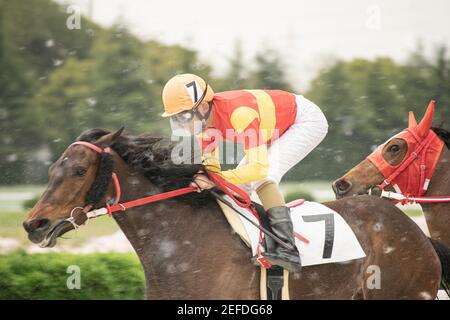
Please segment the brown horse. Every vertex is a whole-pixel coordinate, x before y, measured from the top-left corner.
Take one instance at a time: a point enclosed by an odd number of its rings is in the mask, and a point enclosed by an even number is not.
[[[435,171],[430,180],[425,196],[450,196],[450,132],[441,128],[431,128],[431,123],[433,116],[434,105],[430,106],[421,122],[418,125],[411,112],[410,116],[409,129],[416,128],[427,134],[431,129],[445,144],[438,158]],[[357,194],[365,194],[373,187],[377,186],[383,182],[385,178],[378,168],[368,159],[365,159],[340,178],[333,183],[333,188],[338,198],[346,197]],[[428,203],[426,204],[421,204],[430,233],[432,238],[440,241],[450,248],[450,203]],[[404,162],[408,151],[408,143],[401,137],[395,136],[379,149],[383,158],[387,162],[393,166],[399,166]],[[412,170],[404,173],[404,179],[409,179],[409,183],[420,180],[420,174],[415,174]],[[391,186],[389,190],[393,190]]]
[[[146,297],[154,299],[259,299],[259,268],[250,263],[251,252],[231,229],[215,200],[207,192],[195,193],[119,212],[114,212],[113,216],[133,246],[143,266],[146,279]],[[362,196],[357,198],[348,198],[326,203],[328,207],[340,213],[354,231],[367,256],[364,258],[341,263],[304,267],[301,273],[290,275],[290,298],[296,299],[435,299],[441,278],[441,267],[439,259],[430,242],[417,225],[388,202],[373,196]],[[135,137],[121,135],[120,131],[113,133],[99,129],[91,129],[83,133],[77,140],[88,141],[102,148],[111,147],[112,161],[99,167],[102,156],[82,145],[71,145],[49,169],[49,184],[41,198],[31,211],[24,225],[31,241],[54,247],[57,238],[74,227],[67,219],[75,207],[85,207],[87,198],[99,208],[116,196],[108,168],[113,166],[122,186],[122,202],[187,186],[201,165],[175,165],[171,159],[172,143],[167,143],[163,140],[142,136]],[[86,215],[79,209],[72,214],[77,224],[86,222]],[[374,267],[379,267],[380,286],[373,286]]]

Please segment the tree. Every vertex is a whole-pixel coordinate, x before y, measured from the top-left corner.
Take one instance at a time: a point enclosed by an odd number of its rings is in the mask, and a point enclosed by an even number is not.
[[[82,131],[92,127],[114,130],[124,125],[128,134],[152,133],[158,135],[171,131],[168,123],[159,116],[163,111],[161,99],[162,87],[172,74],[184,72],[194,72],[208,78],[210,67],[199,63],[196,52],[177,46],[165,46],[153,41],[147,43],[141,42],[120,25],[116,25],[111,28],[97,32],[90,51],[84,59],[72,58],[66,60],[63,65],[51,74],[46,84],[34,96],[33,103],[35,107],[36,127],[42,128],[40,134],[43,145],[51,151],[51,159],[54,160]],[[53,124],[50,127],[46,126],[49,122]]]
[[[85,121],[85,115],[89,114],[89,110],[94,107],[94,91],[92,72],[94,69],[94,62],[91,60],[80,60],[75,58],[71,58],[66,60],[63,66],[52,73],[49,77],[47,84],[40,89],[33,98],[32,103],[34,107],[33,112],[33,116],[35,119],[34,127],[39,128],[39,135],[41,142],[40,146],[45,146],[51,150],[51,159],[55,160],[59,155],[81,132],[87,125]]]
[[[256,55],[255,60],[256,64],[256,68],[250,73],[249,78],[249,82],[253,88],[262,89],[277,89],[289,91],[293,91],[286,77],[284,72],[284,68],[282,64],[281,59],[277,52],[271,49],[268,49]]]
[[[134,37],[124,28],[120,26],[115,26],[110,30],[104,31],[99,34],[92,48],[90,55],[92,66],[90,81],[92,87],[90,100],[79,113],[83,129],[94,127],[104,126],[110,129],[116,129],[125,124],[129,132],[137,133],[147,131],[151,128],[150,124],[158,111],[150,103],[157,98],[151,94],[147,80],[147,71],[144,66],[143,59],[143,44]]]
[[[214,88],[218,91],[237,90],[244,89],[248,89],[252,88],[252,84],[248,77],[248,70],[246,66],[243,58],[243,54],[242,45],[240,40],[236,40],[234,46],[233,54],[228,60],[229,65],[228,70],[224,72],[224,77],[215,80]]]
[[[318,178],[330,180],[335,179],[362,160],[378,145],[407,126],[408,111],[413,110],[419,118],[423,113],[430,99],[438,99],[435,119],[445,119],[450,117],[448,105],[450,101],[450,83],[449,60],[444,47],[437,49],[434,59],[425,58],[420,48],[413,53],[405,64],[400,65],[387,58],[379,58],[372,61],[357,59],[350,61],[338,61],[330,67],[321,71],[313,81],[309,91],[304,95],[320,106],[329,120],[329,133],[321,145],[296,168],[289,175],[293,178]],[[436,120],[435,125],[439,124],[441,120]]]
[[[62,7],[48,0],[27,1],[23,0],[12,1],[0,0],[0,131],[2,139],[0,146],[0,168],[3,173],[0,182],[6,183],[21,181],[37,182],[42,176],[42,172],[36,169],[37,164],[41,163],[46,151],[41,148],[42,139],[39,132],[49,126],[42,127],[36,126],[35,111],[35,105],[30,102],[41,86],[45,84],[48,77],[68,56],[83,57],[89,48],[92,39],[91,35],[95,30],[95,25],[89,22],[85,22],[84,29],[73,32],[65,28],[66,14]]]

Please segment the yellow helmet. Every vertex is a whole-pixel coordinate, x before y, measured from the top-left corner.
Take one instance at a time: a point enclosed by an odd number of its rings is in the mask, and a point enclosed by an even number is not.
[[[213,99],[214,93],[213,89],[200,77],[193,74],[181,74],[175,76],[168,81],[164,87],[162,94],[162,98],[165,112],[161,115],[164,117],[169,117],[184,111],[196,108],[202,101],[209,102]]]

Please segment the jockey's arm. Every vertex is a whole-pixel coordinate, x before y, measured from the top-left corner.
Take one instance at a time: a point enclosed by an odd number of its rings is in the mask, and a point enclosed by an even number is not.
[[[247,164],[232,170],[221,171],[220,162],[218,156],[218,148],[214,149],[212,152],[205,154],[203,163],[208,171],[211,171],[219,174],[228,181],[234,184],[244,184],[262,179],[267,177],[269,167],[267,147],[266,144],[262,144],[253,148],[246,149],[245,153],[247,157]],[[276,182],[269,180],[260,185],[256,190],[256,191],[266,211],[271,208],[285,205],[284,198]]]
[[[249,148],[244,150],[247,157],[247,164],[243,166],[231,170],[221,171],[220,174],[228,181],[234,184],[244,184],[259,180],[264,178],[267,176],[269,167],[268,157],[268,153],[266,144],[262,144],[253,148]]]
[[[220,173],[221,171],[221,166],[219,156],[219,148],[216,147],[215,149],[210,152],[203,154],[202,158],[202,162],[206,170],[211,172]]]

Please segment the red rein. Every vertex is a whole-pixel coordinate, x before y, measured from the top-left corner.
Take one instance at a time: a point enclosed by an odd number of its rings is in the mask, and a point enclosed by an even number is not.
[[[113,171],[112,175],[116,192],[115,204],[113,205],[106,204],[107,215],[111,216],[113,212],[120,211],[124,211],[130,208],[156,202],[194,192],[197,189],[193,187],[187,187],[146,197],[119,204],[121,190],[119,181],[116,174]],[[208,175],[211,180],[227,195],[239,206],[247,209],[254,215],[259,223],[259,217],[248,194],[243,190],[227,181],[217,174],[209,172]],[[259,237],[259,244],[257,250],[257,261],[265,268],[269,268],[270,264],[265,259],[261,252],[263,237],[262,232],[260,228]],[[71,144],[71,145],[83,145],[98,153],[105,152],[111,152],[110,148],[103,149],[91,143],[82,141],[78,141]],[[89,216],[90,205],[89,205],[82,210]],[[307,240],[297,234],[300,240],[307,241]]]
[[[124,211],[130,208],[156,202],[190,193],[196,191],[196,189],[192,187],[187,187],[154,195],[138,199],[123,203],[119,203],[121,194],[121,187],[117,176],[113,171],[112,176],[116,193],[115,204],[111,205],[107,203],[106,206],[109,215],[111,216],[113,212],[120,211]],[[239,206],[248,209],[258,218],[258,214],[254,211],[250,197],[245,191],[227,181],[218,175],[210,172],[208,175],[211,180]],[[86,141],[78,141],[71,144],[70,146],[75,145],[82,145],[89,148],[97,153],[107,152],[111,152],[111,148],[106,148],[104,149]],[[90,204],[84,210],[90,211]]]

